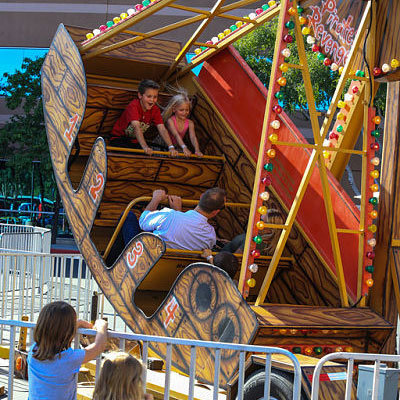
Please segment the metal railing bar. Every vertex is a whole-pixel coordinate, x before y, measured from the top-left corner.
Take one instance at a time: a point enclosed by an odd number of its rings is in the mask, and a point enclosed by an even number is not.
[[[143,387],[146,387],[147,379],[147,371],[148,353],[148,341],[143,341],[142,358],[143,366],[144,364],[145,368],[143,368],[143,372],[142,377]]]
[[[270,398],[270,386],[271,366],[271,354],[268,354],[266,360],[265,369],[265,373],[264,396],[264,400],[269,400]]]
[[[11,326],[10,329],[10,341],[9,362],[9,366],[8,387],[8,396],[9,400],[13,400],[13,392],[14,378],[13,380],[14,374],[14,361],[15,355],[13,350],[15,342],[15,340],[16,326]]]
[[[237,390],[238,396],[238,400],[243,400],[243,394],[244,380],[244,376],[245,356],[245,352],[241,351],[239,354],[239,361],[238,380],[238,392]]]
[[[215,354],[214,373],[213,395],[213,400],[218,400],[218,390],[219,386],[220,370],[221,353],[221,349],[220,348],[216,348]]]
[[[379,381],[380,363],[380,360],[376,360],[374,366],[373,386],[372,393],[372,400],[376,400],[378,399]]]
[[[347,372],[346,379],[345,399],[346,400],[351,400],[352,380],[353,377],[354,361],[353,359],[350,359],[348,362]]]
[[[167,345],[166,352],[166,360],[165,373],[164,394],[164,400],[169,400],[170,386],[171,369],[172,351],[172,346],[169,342]]]
[[[189,379],[189,389],[188,400],[193,400],[194,398],[194,385],[195,379],[196,359],[196,348],[195,346],[191,346],[190,357]]]

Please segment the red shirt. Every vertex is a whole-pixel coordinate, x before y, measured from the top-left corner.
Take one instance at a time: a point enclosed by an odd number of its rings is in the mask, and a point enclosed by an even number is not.
[[[129,104],[115,124],[112,130],[112,136],[127,136],[131,137],[133,142],[137,142],[137,139],[133,135],[126,131],[128,126],[131,121],[139,121],[143,132],[144,133],[148,128],[152,124],[158,125],[163,123],[161,113],[159,108],[156,104],[148,111],[144,111],[140,103],[140,99],[133,99]]]

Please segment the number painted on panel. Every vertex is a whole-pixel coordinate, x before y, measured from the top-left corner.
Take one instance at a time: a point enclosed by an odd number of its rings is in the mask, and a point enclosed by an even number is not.
[[[140,257],[143,253],[143,246],[142,242],[138,241],[139,242],[136,242],[135,246],[131,251],[127,253],[126,258],[127,263],[129,267],[129,268],[134,269]]]
[[[164,308],[164,310],[166,313],[166,317],[163,323],[165,328],[167,328],[169,324],[175,320],[177,309],[178,311],[179,305],[174,295],[168,303]]]
[[[96,177],[96,183],[90,187],[89,192],[94,202],[96,202],[98,195],[102,188],[104,184],[104,178],[102,173],[98,173]]]
[[[70,145],[71,145],[73,137],[72,138],[72,134],[79,119],[79,118],[78,114],[75,114],[74,116],[70,118],[69,123],[70,121],[69,129],[66,129],[64,133],[64,135],[66,138],[69,144]]]

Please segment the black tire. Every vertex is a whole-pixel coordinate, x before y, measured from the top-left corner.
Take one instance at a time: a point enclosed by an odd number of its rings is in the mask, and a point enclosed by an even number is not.
[[[279,371],[271,371],[270,396],[270,400],[293,400],[293,388],[292,377],[291,380],[289,375]],[[257,371],[248,377],[244,385],[243,396],[243,400],[263,400],[264,392],[265,371]]]

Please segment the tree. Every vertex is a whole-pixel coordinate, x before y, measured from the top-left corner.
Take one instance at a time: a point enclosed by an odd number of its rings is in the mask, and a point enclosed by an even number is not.
[[[0,131],[0,158],[7,159],[6,168],[0,171],[1,185],[0,189],[3,195],[11,197],[21,194],[31,194],[31,177],[33,165],[32,161],[40,161],[39,167],[43,179],[42,188],[36,188],[34,195],[53,197],[55,185],[47,142],[43,113],[41,94],[40,70],[45,57],[41,57],[34,60],[25,58],[20,69],[12,74],[5,73],[0,85],[0,95],[5,96],[6,105],[11,110],[16,110],[16,112]]]
[[[278,18],[274,19],[257,28],[247,35],[236,42],[235,47],[264,85],[268,86],[274,52]],[[337,85],[339,78],[339,72],[334,72],[328,67],[324,65],[322,61],[318,59],[318,54],[312,51],[304,38],[307,58],[315,100],[318,109],[325,112],[328,108]],[[286,86],[281,89],[285,111],[292,113],[298,110],[302,111],[303,115],[308,119],[308,110],[304,84],[300,69],[290,68],[284,75],[287,80]],[[378,108],[380,114],[384,115],[384,109],[386,92],[384,87],[381,87],[375,99],[375,104]],[[299,64],[297,48],[296,41],[287,45],[291,53],[290,57],[286,58],[285,61],[292,64]],[[348,84],[345,89],[347,92]]]

